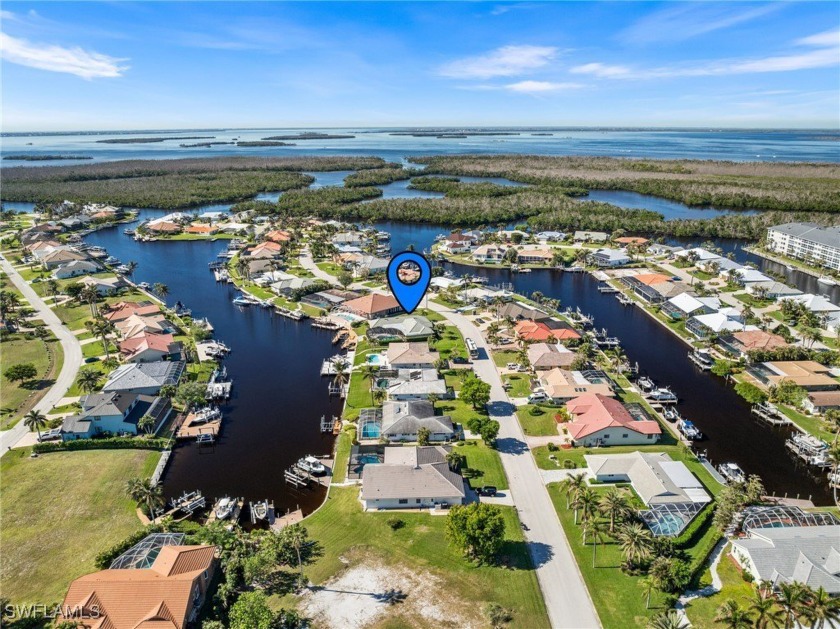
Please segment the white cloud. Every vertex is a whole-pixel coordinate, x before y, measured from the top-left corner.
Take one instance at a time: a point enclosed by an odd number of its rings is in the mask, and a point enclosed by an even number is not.
[[[544,81],[527,80],[505,85],[504,89],[516,92],[534,94],[569,90],[582,88],[584,85],[577,83],[564,83]]]
[[[546,66],[558,53],[558,48],[549,46],[519,45],[508,45],[481,55],[459,59],[445,64],[438,69],[438,74],[449,78],[470,79],[484,79],[505,76],[514,76]]]
[[[48,71],[72,74],[88,80],[95,78],[107,78],[120,77],[129,67],[121,64],[127,59],[120,59],[92,51],[85,50],[79,47],[67,48],[55,45],[32,44],[26,40],[13,37],[0,32],[0,53],[3,59],[11,63]]]
[[[570,69],[571,73],[591,75],[598,78],[619,79],[645,79],[714,76],[793,71],[840,66],[840,31],[828,31],[797,40],[794,44],[800,46],[809,46],[816,49],[806,52],[795,52],[773,56],[749,59],[722,59],[699,64],[689,64],[651,68],[639,68],[595,62],[577,66]]]

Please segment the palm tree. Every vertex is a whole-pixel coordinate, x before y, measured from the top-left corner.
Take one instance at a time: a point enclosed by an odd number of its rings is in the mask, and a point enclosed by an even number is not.
[[[91,394],[98,386],[101,375],[96,369],[87,368],[85,369],[81,369],[78,375],[78,383],[81,390]]]
[[[657,615],[652,618],[647,625],[647,629],[689,629],[690,625],[676,610],[671,609]]]
[[[155,294],[157,294],[160,299],[165,301],[166,296],[170,293],[167,285],[159,282],[152,285],[152,289]]]
[[[580,511],[582,523],[588,521],[594,518],[598,508],[598,497],[594,490],[589,487],[586,487],[578,492],[575,504],[574,502],[576,517],[575,523],[577,523],[577,512]],[[586,540],[584,534],[583,542],[585,546]]]
[[[626,498],[617,488],[613,487],[602,496],[599,502],[599,509],[603,515],[609,518],[609,530],[610,534],[614,533],[616,520],[622,518],[628,512],[628,506]]]
[[[626,561],[632,565],[636,565],[649,557],[651,553],[652,539],[650,532],[639,523],[634,523],[626,524],[618,530],[617,537]]]
[[[163,494],[160,485],[153,485],[150,479],[146,479],[132,478],[127,482],[126,491],[129,496],[138,503],[143,503],[147,508],[153,521],[155,517],[155,510],[164,504]]]
[[[358,371],[363,381],[367,381],[368,383],[371,396],[371,403],[374,403],[373,393],[376,386],[376,377],[378,373],[378,369],[369,363],[366,363],[360,367]]]
[[[805,592],[801,583],[795,582],[791,583],[781,583],[778,595],[778,601],[784,611],[784,625],[785,629],[790,629],[796,624],[796,620],[801,616],[805,600]]]
[[[87,286],[80,292],[79,296],[81,300],[86,302],[90,305],[91,316],[96,317],[98,314],[98,310],[96,302],[99,298],[99,294],[97,290],[94,286]]]
[[[753,621],[756,629],[764,629],[781,627],[784,623],[784,612],[776,605],[776,601],[770,590],[763,588],[756,588],[753,592],[753,596],[748,600],[749,604],[748,610],[753,616]]]
[[[301,551],[306,545],[308,541],[308,537],[306,529],[302,526],[298,524],[294,524],[286,527],[283,531],[283,536],[285,540],[295,551],[297,556],[299,571],[299,583],[301,587],[305,584],[305,580],[303,572],[303,563]]]
[[[132,261],[127,262],[126,266],[127,268],[127,273],[133,280],[133,276],[135,271],[138,266],[138,262],[132,260]]]
[[[723,624],[730,629],[748,629],[754,626],[751,620],[749,613],[741,607],[739,603],[733,599],[728,599],[718,610],[714,622]]]
[[[830,627],[837,626],[840,616],[840,599],[831,597],[821,585],[816,591],[809,591],[806,600],[807,600],[803,615],[811,624],[812,629],[824,629],[827,623]]]
[[[54,279],[50,279],[47,283],[47,287],[50,294],[53,298],[54,301],[57,294],[59,286],[57,281]]]
[[[150,434],[154,428],[155,422],[154,418],[151,416],[146,414],[141,417],[138,421],[138,428],[147,434]]]
[[[566,497],[566,509],[570,508],[572,500],[577,493],[579,491],[586,486],[586,476],[583,472],[576,474],[569,474],[560,484],[561,491]]]
[[[98,317],[93,320],[85,322],[85,327],[94,335],[100,337],[106,354],[106,360],[110,359],[109,344],[107,336],[112,330],[111,324],[105,319],[101,317]]]
[[[37,410],[33,409],[26,414],[24,418],[24,425],[31,430],[36,430],[38,434],[38,441],[41,442],[41,428],[45,427],[47,420],[46,416]]]
[[[348,370],[348,363],[343,360],[337,360],[334,364],[334,383],[339,387],[343,387],[348,381],[350,376]]]
[[[643,596],[646,601],[646,609],[650,609],[651,598],[653,592],[656,588],[656,582],[654,578],[650,576],[647,576],[642,578],[639,582],[639,586],[643,588]]]
[[[593,570],[596,566],[596,551],[598,546],[605,538],[607,530],[605,523],[593,517],[583,522],[584,532],[584,546],[586,537],[590,535],[593,549],[592,558],[592,564]]]

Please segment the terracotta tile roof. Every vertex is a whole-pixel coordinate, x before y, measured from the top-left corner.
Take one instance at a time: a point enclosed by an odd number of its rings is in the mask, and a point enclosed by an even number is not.
[[[637,237],[627,236],[614,239],[614,242],[622,244],[637,244],[641,245],[649,242],[649,240],[642,237]]]
[[[544,322],[540,321],[535,322],[526,320],[518,322],[515,326],[515,333],[522,339],[528,341],[545,341],[551,339],[564,340],[579,339],[580,335],[577,331],[569,327],[552,328]]]
[[[149,231],[168,233],[177,232],[181,230],[181,226],[177,223],[166,221],[160,221],[155,223],[147,225],[146,228]]]
[[[104,318],[109,321],[115,323],[126,319],[134,315],[145,316],[159,313],[161,308],[157,305],[152,303],[145,304],[137,302],[119,302],[112,305],[110,311],[102,313]]]
[[[170,334],[158,334],[145,332],[120,342],[119,347],[120,352],[126,359],[130,359],[148,350],[153,350],[165,353],[170,353],[174,344],[174,337]]]
[[[384,295],[373,293],[343,303],[344,307],[351,311],[367,317],[375,314],[386,313],[399,308],[399,304],[395,298],[391,295]]]
[[[638,274],[631,277],[643,284],[650,286],[661,283],[671,281],[672,277],[659,273],[649,273],[645,274]]]
[[[643,434],[661,434],[661,429],[658,423],[652,420],[636,421],[620,401],[597,394],[589,393],[567,402],[567,409],[576,418],[565,426],[568,430],[573,439],[580,439],[610,427],[622,427]]]
[[[751,331],[743,331],[735,332],[731,335],[743,346],[744,350],[763,349],[770,350],[789,345],[781,336],[761,330],[753,330]]]
[[[203,234],[209,234],[217,232],[218,230],[217,228],[212,226],[206,225],[191,225],[184,230],[186,233]]]
[[[283,242],[287,242],[291,240],[291,236],[290,232],[283,230],[274,230],[269,232],[265,236],[265,238],[270,241],[277,243]]]
[[[98,618],[85,620],[82,626],[94,629],[161,629],[165,628],[182,629],[186,626],[192,607],[194,588],[204,586],[203,572],[213,569],[215,546],[164,546],[150,569],[124,569],[104,570],[77,578],[71,583],[61,609],[75,609],[82,608],[90,613],[98,609]]]

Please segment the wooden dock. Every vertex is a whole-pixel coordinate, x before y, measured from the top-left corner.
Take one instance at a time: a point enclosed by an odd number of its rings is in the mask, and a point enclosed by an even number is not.
[[[222,418],[215,419],[207,422],[195,421],[198,417],[196,413],[189,413],[175,432],[176,439],[183,440],[197,439],[200,434],[211,434],[215,440],[221,430]]]
[[[783,426],[792,423],[790,419],[780,413],[773,413],[757,405],[753,405],[750,411],[753,416],[764,422],[774,426]]]
[[[274,521],[270,524],[270,528],[275,531],[279,531],[287,526],[301,522],[304,517],[302,510],[299,508],[294,511],[289,511],[284,515],[279,517],[275,517]]]

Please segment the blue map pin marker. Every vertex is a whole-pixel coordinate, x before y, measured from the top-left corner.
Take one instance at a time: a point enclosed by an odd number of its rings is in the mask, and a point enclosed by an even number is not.
[[[391,290],[400,305],[406,313],[410,314],[417,308],[429,286],[431,275],[431,266],[424,256],[412,251],[405,251],[396,255],[390,260],[387,271],[388,282]]]

